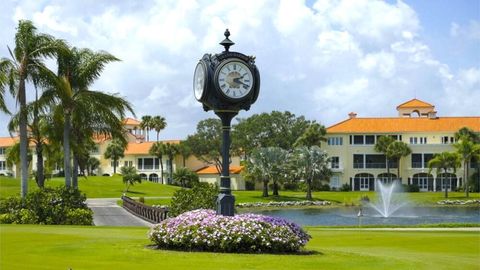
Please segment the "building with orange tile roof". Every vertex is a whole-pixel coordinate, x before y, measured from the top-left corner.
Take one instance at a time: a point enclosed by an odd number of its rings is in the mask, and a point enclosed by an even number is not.
[[[468,117],[438,117],[434,105],[417,99],[412,99],[397,106],[398,117],[357,117],[356,113],[350,113],[349,118],[327,128],[327,141],[326,150],[332,158],[331,166],[333,174],[330,180],[331,187],[338,188],[344,184],[349,184],[352,190],[374,190],[376,181],[388,182],[395,178],[403,184],[418,186],[421,191],[438,191],[447,189],[455,189],[463,185],[463,168],[458,168],[456,172],[445,172],[437,175],[435,171],[429,172],[427,165],[428,161],[433,158],[434,154],[446,151],[454,151],[455,133],[463,127],[467,127],[480,134],[480,116]],[[387,162],[384,155],[375,151],[374,146],[378,138],[383,135],[391,136],[400,141],[406,142],[412,151],[410,155],[400,160],[400,164],[390,163],[390,175],[387,171]],[[397,172],[400,165],[400,174]]]
[[[117,173],[120,172],[121,167],[126,166],[132,166],[136,168],[143,179],[154,182],[161,182],[164,178],[164,183],[171,182],[171,178],[168,174],[170,166],[172,166],[172,171],[176,171],[176,168],[185,166],[193,171],[196,171],[209,166],[192,155],[184,161],[182,155],[176,154],[171,165],[168,156],[163,155],[161,160],[157,157],[149,154],[149,150],[155,142],[145,140],[146,131],[140,128],[140,121],[132,118],[125,118],[124,123],[128,143],[124,153],[124,157],[119,160],[117,164]],[[102,135],[98,135],[93,138],[96,147],[90,152],[90,156],[97,158],[100,162],[99,168],[94,171],[95,174],[108,176],[113,175],[113,161],[104,158],[104,154],[108,146],[111,142],[111,138]],[[12,138],[8,137],[0,137],[0,175],[11,175],[15,176],[20,173],[17,166],[8,167],[6,163],[6,150],[13,145],[19,139],[16,137]],[[179,144],[182,140],[162,140],[161,142],[165,144]],[[232,162],[233,168],[240,163],[239,157],[233,157]],[[31,164],[35,164],[36,158],[34,151]],[[203,175],[209,180],[213,175]],[[32,143],[31,147],[35,146]],[[200,177],[201,181],[204,178]]]
[[[220,173],[216,166],[208,166],[195,171],[198,175],[201,182],[205,182],[213,184],[220,186]],[[229,170],[230,173],[231,187],[232,190],[245,190],[245,182],[241,174],[244,167],[237,165],[230,165]]]

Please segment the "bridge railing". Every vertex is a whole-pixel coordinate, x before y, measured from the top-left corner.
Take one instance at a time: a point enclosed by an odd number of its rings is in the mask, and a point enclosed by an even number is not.
[[[159,223],[167,218],[168,214],[168,209],[164,208],[159,208],[146,205],[142,203],[138,202],[131,198],[127,196],[122,196],[123,206],[126,210],[139,217],[149,222],[154,223]]]

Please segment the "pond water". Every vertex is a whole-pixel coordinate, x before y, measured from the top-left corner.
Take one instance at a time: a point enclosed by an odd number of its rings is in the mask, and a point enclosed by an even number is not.
[[[358,217],[359,208],[351,207],[341,207],[337,208],[319,208],[297,209],[281,209],[254,211],[249,211],[255,213],[284,218],[303,226],[328,225],[326,226],[339,225],[359,225],[359,221],[363,225],[413,225],[426,224],[449,223],[480,223],[480,207],[419,207],[400,209],[394,215],[387,218],[383,217],[374,210],[370,208],[363,208],[363,216]]]

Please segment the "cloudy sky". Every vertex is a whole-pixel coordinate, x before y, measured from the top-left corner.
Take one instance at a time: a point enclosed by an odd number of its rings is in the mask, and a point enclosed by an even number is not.
[[[229,28],[235,43],[232,50],[256,56],[262,80],[259,99],[248,112],[241,111],[238,117],[247,117],[255,113],[287,110],[329,126],[347,118],[349,111],[357,112],[359,117],[396,116],[395,106],[415,97],[436,105],[439,116],[480,116],[480,0],[441,0],[433,1],[415,0],[393,1],[336,0],[279,1],[275,0],[205,1],[185,0],[107,1],[3,0],[0,18],[0,57],[8,57],[7,46],[14,47],[15,29],[19,19],[31,19],[40,31],[66,40],[73,46],[109,51],[123,61],[109,65],[101,77],[92,88],[118,94],[132,102],[138,119],[143,115],[161,115],[166,118],[168,127],[160,135],[161,139],[182,139],[193,133],[198,120],[216,116],[211,112],[205,113],[193,96],[192,77],[196,63],[204,53],[219,53],[223,48],[218,44],[223,38],[224,28]],[[0,113],[0,136],[7,136],[6,125],[9,117]],[[15,100],[8,99],[9,108],[15,110]]]

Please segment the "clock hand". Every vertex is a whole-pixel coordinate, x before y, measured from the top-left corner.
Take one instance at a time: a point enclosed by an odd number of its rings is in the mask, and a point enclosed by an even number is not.
[[[235,78],[232,80],[236,83],[244,85],[248,87],[250,86],[246,84],[243,82],[239,80],[242,78],[243,78],[243,76],[241,77]]]

